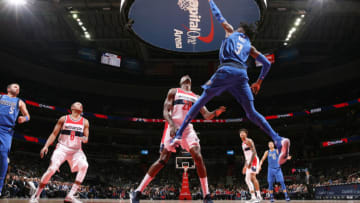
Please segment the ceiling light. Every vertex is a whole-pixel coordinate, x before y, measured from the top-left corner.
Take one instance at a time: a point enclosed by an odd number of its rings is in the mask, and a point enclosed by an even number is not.
[[[26,0],[8,0],[8,3],[13,5],[16,6],[22,6],[27,4]]]
[[[73,14],[72,16],[75,20],[76,18],[77,20],[78,16],[77,14]]]

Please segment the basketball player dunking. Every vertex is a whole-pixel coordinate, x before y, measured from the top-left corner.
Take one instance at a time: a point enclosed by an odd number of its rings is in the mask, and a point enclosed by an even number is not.
[[[260,191],[260,189],[258,181],[256,177],[259,171],[259,158],[258,158],[254,143],[252,139],[248,138],[248,131],[245,129],[240,129],[239,131],[240,137],[242,141],[242,148],[244,153],[245,159],[245,161],[242,173],[245,174],[245,181],[248,186],[249,190],[251,194],[251,198],[250,202],[260,202],[262,199]],[[255,190],[257,194],[255,196]]]
[[[254,98],[252,92],[256,95],[259,91],[262,83],[270,68],[270,63],[264,55],[257,51],[255,47],[251,45],[250,39],[254,32],[248,24],[242,23],[235,31],[233,28],[225,19],[215,4],[213,0],[209,0],[211,10],[216,19],[220,22],[225,31],[226,36],[222,43],[219,53],[220,65],[218,69],[207,83],[202,86],[204,90],[201,96],[189,111],[184,120],[184,121],[177,132],[175,137],[172,141],[172,145],[176,146],[181,142],[182,134],[186,127],[197,114],[202,107],[214,97],[220,95],[223,91],[227,91],[234,96],[245,112],[248,119],[259,127],[274,140],[280,155],[279,159],[279,163],[282,164],[286,162],[290,146],[290,140],[279,136],[272,128],[265,118],[261,114],[257,112],[254,106]],[[264,65],[257,81],[250,87],[248,83],[247,68],[246,62],[249,56],[249,55]]]
[[[66,197],[64,202],[81,203],[74,195],[80,186],[86,175],[88,167],[88,163],[85,155],[82,149],[82,143],[87,143],[89,134],[89,124],[88,120],[82,117],[83,107],[80,102],[75,102],[71,107],[71,114],[63,116],[59,119],[54,129],[40,153],[40,157],[43,158],[48,152],[48,148],[55,140],[58,134],[60,133],[57,146],[56,147],[51,158],[51,163],[49,167],[42,177],[39,185],[36,191],[33,195],[30,200],[31,203],[38,203],[39,197],[44,187],[62,164],[66,160],[69,164],[72,172],[77,172],[76,179],[70,191]]]
[[[176,149],[170,145],[170,141],[178,128],[183,121],[192,104],[197,100],[198,96],[191,91],[191,79],[188,75],[181,77],[180,84],[181,88],[174,88],[170,89],[164,103],[163,115],[166,121],[160,148],[160,157],[150,168],[137,189],[130,194],[131,203],[139,203],[141,194],[146,187],[156,175],[165,165],[168,161],[172,152],[176,152]],[[184,131],[182,142],[180,143],[181,147],[190,153],[196,165],[198,176],[199,176],[204,198],[204,203],[212,203],[208,186],[207,173],[203,159],[200,150],[199,138],[198,138],[192,125],[190,124]],[[205,106],[200,111],[205,119],[211,119],[218,116],[226,110],[223,106],[212,112],[209,112]]]

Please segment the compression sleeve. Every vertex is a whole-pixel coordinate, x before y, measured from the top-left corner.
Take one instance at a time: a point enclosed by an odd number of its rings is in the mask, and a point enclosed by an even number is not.
[[[220,11],[213,0],[210,0],[209,2],[211,10],[216,19],[221,23],[222,23],[226,21],[224,17],[222,15]]]
[[[264,80],[265,77],[268,73],[270,69],[271,64],[269,60],[262,54],[258,54],[260,55],[257,57],[256,56],[256,60],[262,63],[263,65],[262,70],[261,68],[261,72],[258,79],[263,80]]]

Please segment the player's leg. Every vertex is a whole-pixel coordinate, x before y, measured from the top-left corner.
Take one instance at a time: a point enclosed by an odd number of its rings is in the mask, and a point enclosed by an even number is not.
[[[259,183],[256,177],[256,173],[251,173],[251,180],[254,186],[256,192],[256,196],[258,199],[262,199],[260,190]]]
[[[200,141],[195,131],[192,126],[191,124],[184,132],[183,137],[181,144],[181,147],[190,153],[195,163],[200,182],[203,194],[204,202],[206,203],[210,203],[212,202],[208,185],[207,171],[206,168],[201,152]]]
[[[279,169],[276,169],[276,175],[275,173],[276,179],[281,185],[281,187],[283,191],[285,198],[286,201],[290,201],[290,199],[287,192],[286,186],[284,182],[283,174],[281,168],[277,168]]]
[[[140,196],[143,191],[147,186],[153,179],[160,170],[165,166],[169,159],[172,153],[165,148],[162,151],[158,160],[154,162],[143,179],[140,184],[135,191],[130,194],[130,202],[133,203],[139,203],[140,199]]]
[[[0,197],[1,195],[4,183],[5,180],[8,167],[8,151],[0,151]]]
[[[269,186],[270,199],[271,202],[274,202],[274,198],[273,191],[274,190],[273,185],[275,181],[275,178],[273,174],[273,169],[269,168],[268,169],[268,176],[267,178]]]
[[[254,99],[249,85],[246,79],[245,81],[239,81],[239,83],[235,84],[233,87],[229,88],[229,91],[236,99],[241,105],[246,114],[247,118],[261,129],[272,138],[280,153],[279,163],[282,164],[286,162],[289,150],[290,144],[289,139],[280,137],[272,128],[265,118],[261,114],[257,112],[254,106]],[[282,145],[284,147],[282,150]]]
[[[56,172],[64,161],[66,160],[66,156],[67,156],[66,152],[61,149],[61,147],[60,147],[56,149],[55,149],[51,158],[51,162],[50,165],[47,170],[43,175],[41,179],[38,187],[36,190],[36,191],[31,198],[30,202],[37,202],[42,191],[48,182],[51,178]]]
[[[68,161],[72,172],[77,172],[76,178],[74,183],[71,188],[70,192],[68,194],[65,199],[65,202],[81,202],[75,198],[74,199],[74,194],[77,192],[83,181],[86,175],[88,167],[88,163],[86,157],[86,156],[82,150],[79,150],[72,155],[72,157],[69,157]]]
[[[255,193],[255,189],[254,185],[252,181],[251,173],[251,169],[248,169],[247,167],[245,177],[245,181],[249,189],[249,191],[251,195],[251,201],[255,200],[257,199]]]

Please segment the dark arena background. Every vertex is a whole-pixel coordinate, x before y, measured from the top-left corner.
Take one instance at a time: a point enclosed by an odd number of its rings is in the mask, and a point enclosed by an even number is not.
[[[49,153],[41,160],[40,152],[60,117],[70,113],[71,104],[79,100],[84,106],[83,116],[89,120],[89,142],[82,147],[89,164],[86,176],[75,196],[82,202],[129,202],[129,194],[138,187],[150,167],[159,157],[159,150],[164,128],[163,108],[167,93],[172,88],[179,88],[180,77],[190,75],[192,82],[192,91],[198,95],[202,93],[201,85],[205,84],[216,71],[219,64],[218,51],[226,33],[211,12],[208,0],[0,0],[0,93],[7,96],[7,85],[17,82],[20,86],[19,98],[26,104],[31,120],[22,124],[16,123],[9,155],[9,165],[1,194],[0,203],[27,203],[39,185],[42,175],[47,171],[57,140],[49,147]],[[264,116],[279,135],[291,139],[290,154],[293,158],[281,166],[288,194],[292,202],[360,202],[360,74],[360,0],[214,0],[228,22],[236,28],[240,22],[250,23],[258,31],[251,43],[271,61],[271,68],[261,87],[259,94],[255,96],[255,109]],[[226,111],[211,120],[206,120],[199,114],[192,123],[201,142],[201,151],[207,170],[208,183],[211,197],[217,203],[228,201],[246,202],[251,198],[242,170],[245,162],[239,132],[239,128],[246,128],[255,145],[260,160],[272,139],[257,126],[248,120],[244,111],[231,94],[225,92],[209,102],[206,106],[211,112],[220,106],[226,106]],[[140,202],[154,202],[203,201],[202,191],[195,164],[189,153],[178,148],[166,165],[155,177],[142,193]],[[64,163],[47,184],[40,196],[40,202],[63,202],[76,177],[76,173],[72,173],[68,164]],[[258,176],[263,202],[270,202],[267,178],[268,162],[266,159]],[[247,62],[250,85],[257,80],[262,64],[249,57]],[[279,183],[274,183],[275,202],[285,202],[283,193]]]

